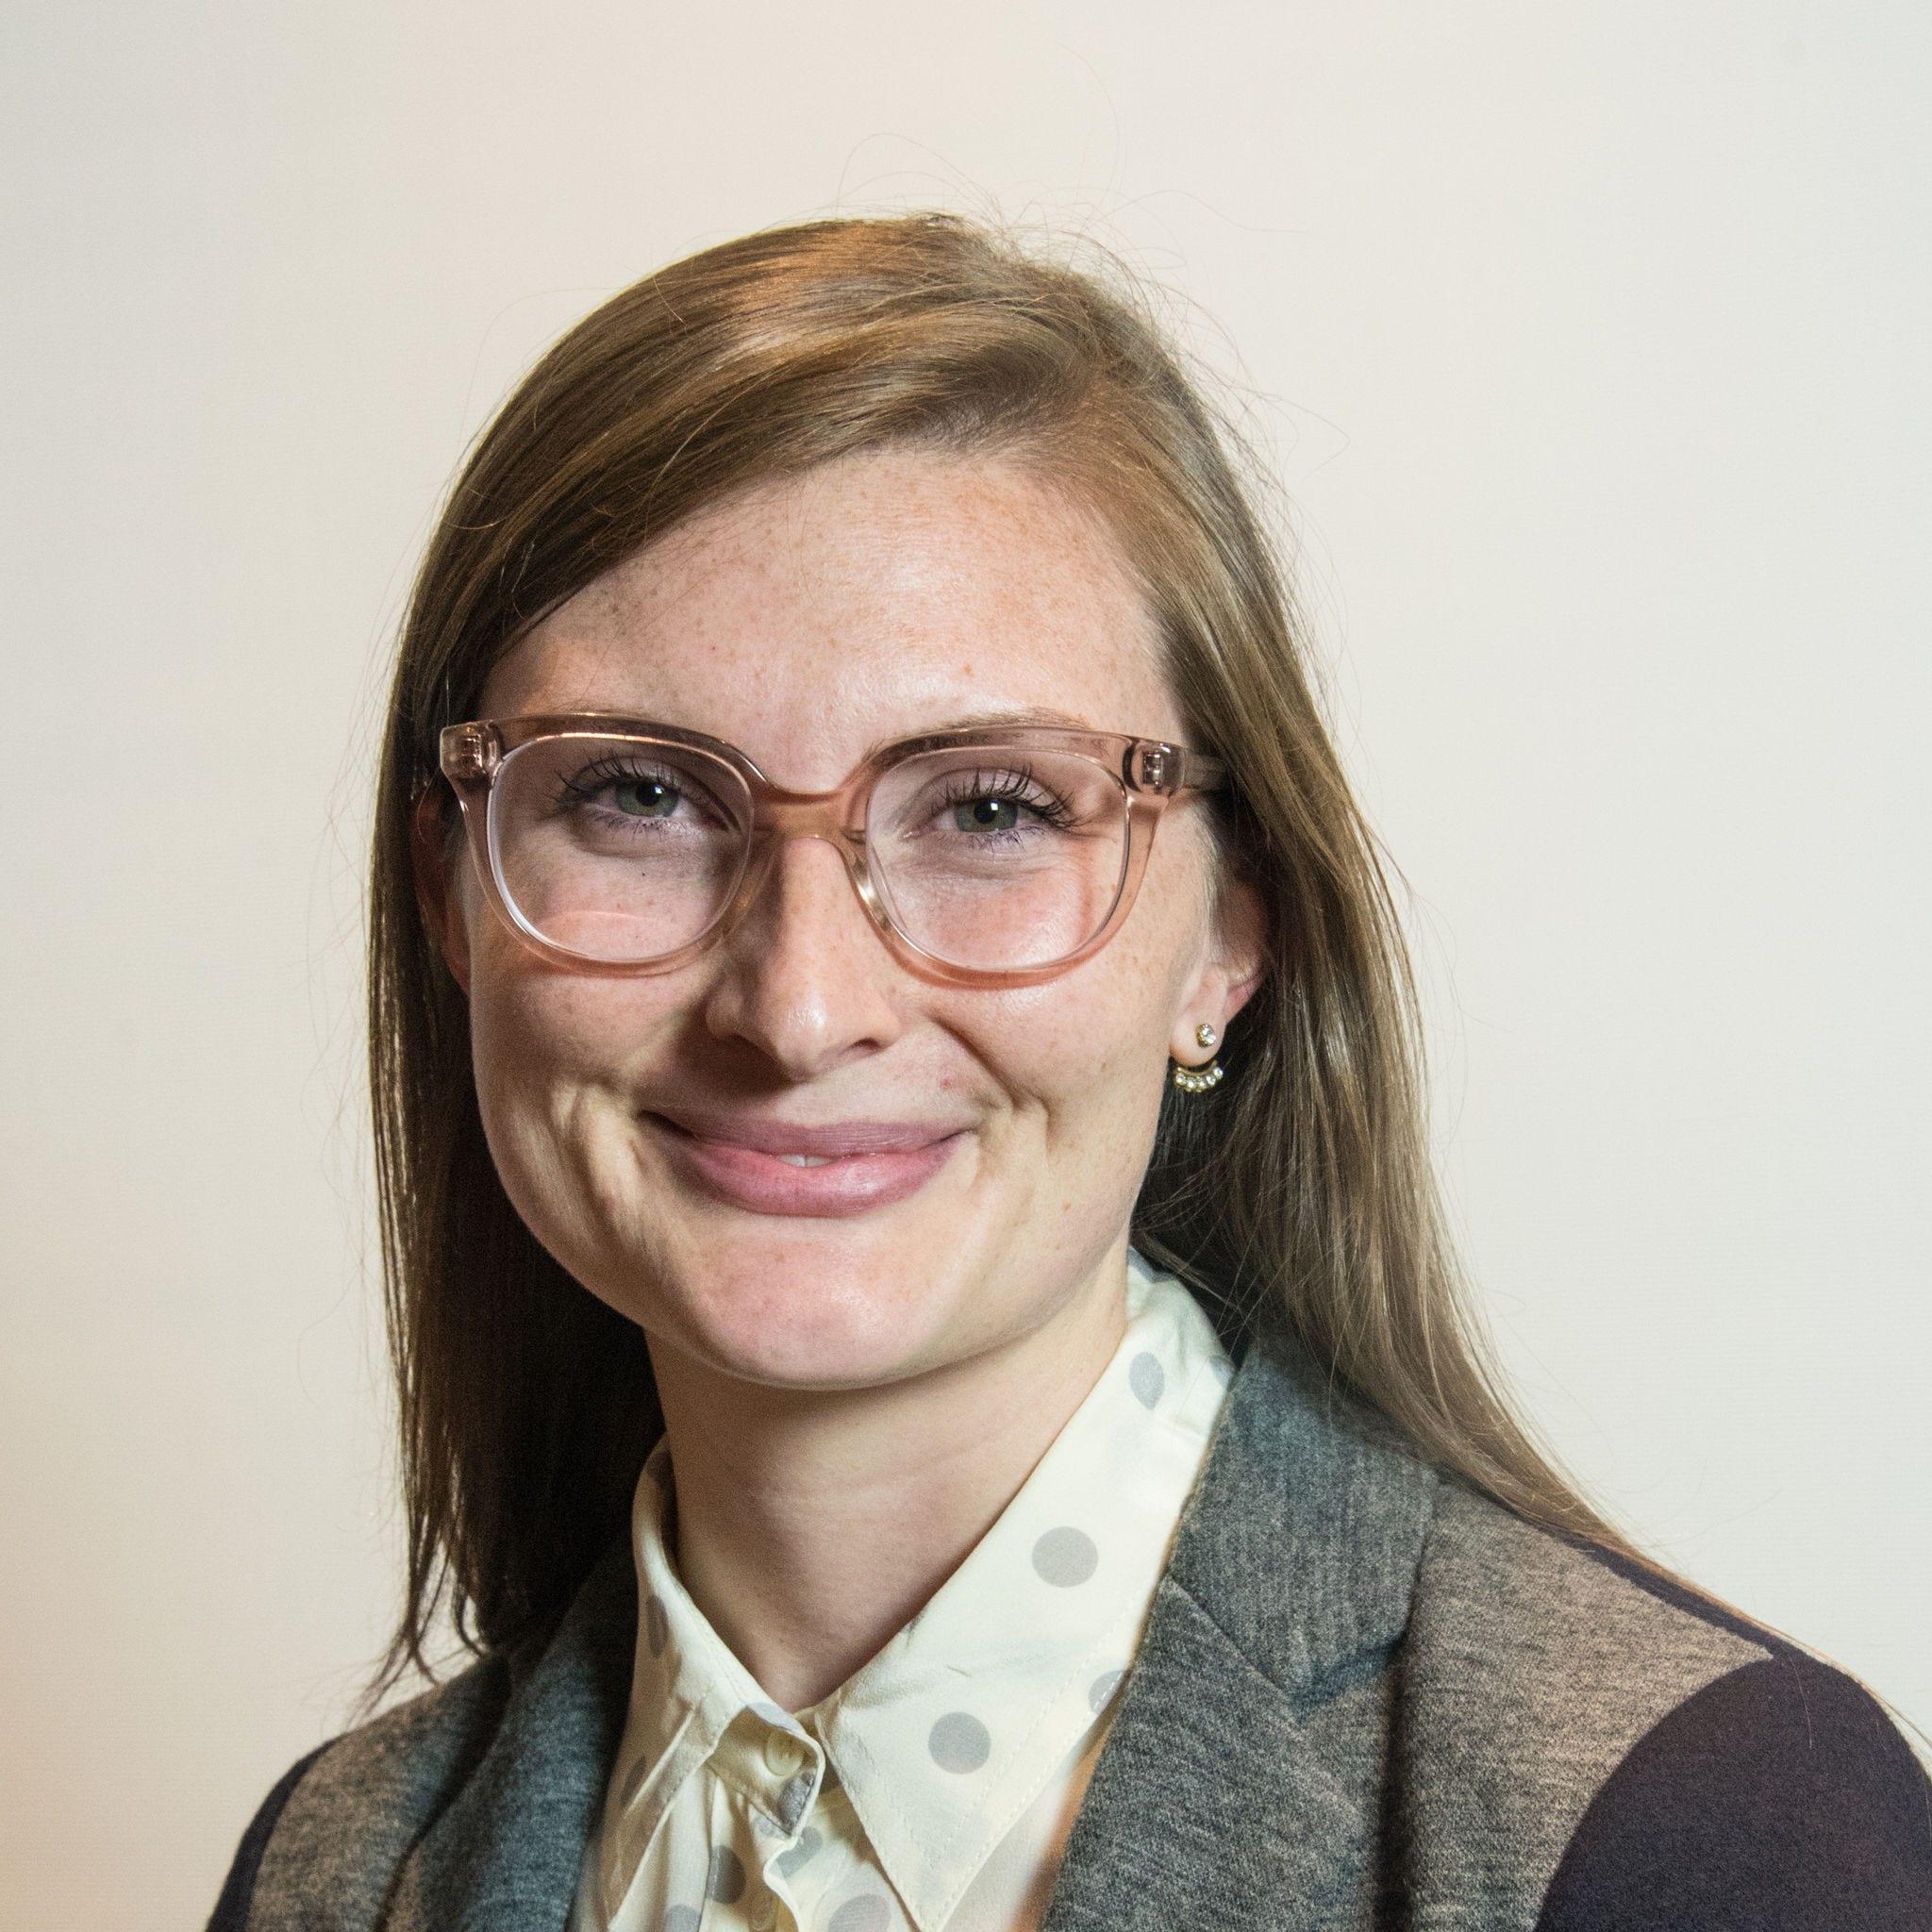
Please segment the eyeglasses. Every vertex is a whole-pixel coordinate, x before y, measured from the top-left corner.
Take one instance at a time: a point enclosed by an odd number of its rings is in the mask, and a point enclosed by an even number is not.
[[[842,852],[858,898],[889,945],[913,969],[945,984],[1008,988],[1045,980],[1090,956],[1113,937],[1131,908],[1162,811],[1174,797],[1224,785],[1225,770],[1216,758],[1158,741],[1058,726],[968,726],[905,740],[873,753],[833,791],[805,794],[773,786],[745,754],[718,739],[645,721],[595,712],[463,723],[441,732],[440,768],[458,794],[476,868],[500,916],[541,956],[586,970],[642,974],[675,970],[727,933],[755,902],[778,845],[791,839],[820,838]]]

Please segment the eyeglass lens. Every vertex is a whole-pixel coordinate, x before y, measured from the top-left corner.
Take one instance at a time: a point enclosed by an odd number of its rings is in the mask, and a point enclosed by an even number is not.
[[[919,752],[889,766],[873,789],[865,825],[868,872],[891,920],[916,947],[955,967],[998,973],[1053,964],[1077,952],[1105,926],[1122,890],[1127,848],[1127,797],[1116,774],[1087,757],[1053,750],[976,747]],[[733,765],[701,751],[662,741],[575,735],[537,739],[509,754],[499,770],[489,813],[491,858],[514,914],[542,939],[591,960],[636,964],[673,954],[701,937],[733,900],[750,859],[753,812],[748,786]]]

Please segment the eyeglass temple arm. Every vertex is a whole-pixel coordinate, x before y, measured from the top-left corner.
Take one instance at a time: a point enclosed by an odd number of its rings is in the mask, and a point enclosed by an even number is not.
[[[439,767],[443,775],[455,786],[475,785],[491,776],[502,758],[502,744],[494,729],[484,722],[459,724],[444,727],[439,734]]]
[[[1211,791],[1224,788],[1228,778],[1225,765],[1219,758],[1180,746],[1147,741],[1137,741],[1128,758],[1128,778],[1139,789],[1170,795],[1184,791]]]

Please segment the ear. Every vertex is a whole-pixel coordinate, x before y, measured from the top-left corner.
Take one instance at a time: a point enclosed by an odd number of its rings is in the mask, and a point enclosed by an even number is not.
[[[1204,1065],[1215,1058],[1215,1049],[1201,1046],[1197,1029],[1206,1024],[1224,1037],[1229,1021],[1244,1007],[1266,976],[1266,914],[1260,895],[1251,884],[1230,880],[1219,890],[1210,952],[1176,1018],[1170,1044],[1171,1057],[1183,1066]]]
[[[458,887],[457,869],[461,863],[460,852],[452,862],[446,815],[447,795],[441,786],[432,786],[418,798],[411,811],[410,838],[411,858],[419,910],[426,930],[465,996],[470,991],[471,964],[467,929]]]

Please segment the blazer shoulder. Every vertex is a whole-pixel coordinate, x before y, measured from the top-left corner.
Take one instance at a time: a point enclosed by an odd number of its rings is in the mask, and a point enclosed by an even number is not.
[[[1537,1922],[1538,1932],[1610,1932],[1624,1926],[1684,1924],[1721,1932],[1921,1932],[1932,1924],[1932,1784],[1879,1703],[1847,1674],[1784,1645],[1772,1655],[1728,1671],[1674,1707],[1632,1745],[1591,1801],[1562,1856]]]
[[[288,1801],[305,1775],[330,1746],[325,1743],[302,1757],[276,1781],[254,1815],[234,1856],[208,1925],[208,1932],[243,1932],[248,1923],[256,1877],[268,1841]]]
[[[1909,1847],[1913,1815],[1924,1816],[1924,1775],[1875,1702],[1851,1681],[1769,1631],[1671,1578],[1602,1549],[1526,1524],[1492,1502],[1445,1481],[1425,1542],[1401,1658],[1397,1747],[1419,1867],[1457,1873],[1456,1883],[1498,1923],[1539,1924],[1546,1895],[1557,1912],[1544,1930],[1679,1924],[1728,1927],[1734,1920],[1691,1912],[1576,1917],[1604,1907],[1603,1871],[1631,1865],[1662,1872],[1632,1821],[1655,1815],[1654,1793],[1668,1786],[1686,1831],[1702,1812],[1687,1857],[1724,1841],[1748,1848],[1741,1814],[1716,1805],[1726,1787],[1741,1804],[1750,1779],[1800,1791],[1822,1777],[1849,1792],[1853,1808],[1880,1807],[1892,1845]],[[1807,1713],[1831,1716],[1829,1747],[1798,1758]],[[1848,1841],[1823,1824],[1811,1840],[1824,1871]],[[1890,1926],[1891,1920],[1850,1918],[1814,1923]]]
[[[1568,1737],[1594,1736],[1606,1769],[1666,1711],[1725,1672],[1790,1649],[1783,1640],[1673,1579],[1591,1543],[1524,1522],[1487,1497],[1446,1480],[1441,1488],[1418,1568],[1407,1641],[1411,1672],[1434,1694],[1464,1706],[1479,1729],[1484,1709],[1517,1738],[1541,1722],[1558,1724]]]
[[[277,1932],[299,1925],[306,1932],[364,1932],[377,1924],[392,1877],[410,1847],[441,1811],[492,1736],[507,1696],[508,1675],[502,1662],[488,1658],[307,1754],[275,1783],[244,1833],[208,1924],[208,1932]]]

